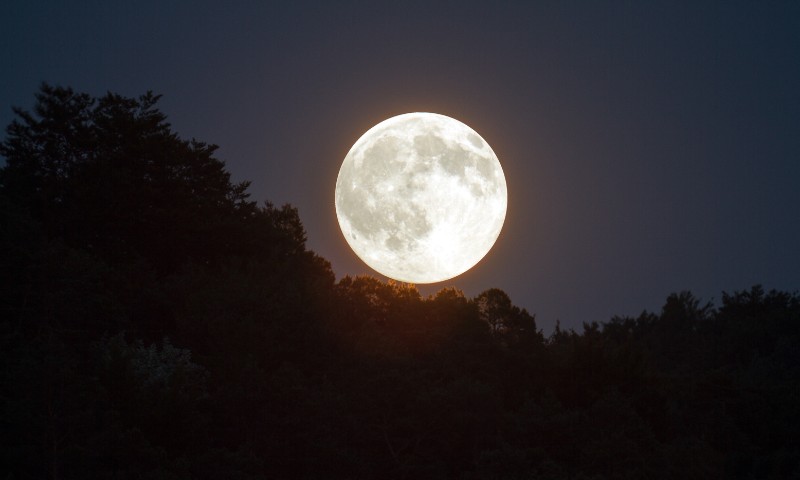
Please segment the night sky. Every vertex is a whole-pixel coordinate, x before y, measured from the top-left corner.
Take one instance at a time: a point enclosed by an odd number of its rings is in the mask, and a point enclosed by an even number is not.
[[[719,300],[721,292],[745,289],[755,284],[792,292],[800,288],[800,2],[453,2],[232,2],[57,2],[7,1],[0,10],[0,125],[12,120],[11,106],[31,107],[41,81],[99,95],[110,91],[133,97],[150,90],[164,95],[159,105],[181,136],[214,143],[235,180],[252,180],[251,199],[296,205],[307,231],[309,248],[331,261],[336,275],[374,273],[351,252],[337,225],[333,200],[337,172],[346,153],[362,133],[383,119],[406,112],[427,111],[451,116],[471,126],[489,142],[503,165],[509,188],[509,208],[504,228],[492,251],[472,270],[447,282],[419,288],[425,295],[452,284],[471,296],[494,286],[507,292],[515,304],[536,314],[539,326],[549,333],[558,318],[566,327],[659,309],[669,293],[687,289],[706,300]]]

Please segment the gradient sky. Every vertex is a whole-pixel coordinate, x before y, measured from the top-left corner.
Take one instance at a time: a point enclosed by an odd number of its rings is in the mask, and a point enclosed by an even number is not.
[[[210,1],[68,2],[6,1],[0,11],[0,125],[12,120],[11,106],[32,107],[37,86],[43,81],[98,95],[110,91],[135,97],[149,89],[164,95],[160,105],[179,135],[221,145],[218,154],[237,180],[251,180],[252,199],[297,206],[312,249],[332,262],[336,275],[373,273],[350,251],[337,226],[333,201],[336,176],[345,154],[363,132],[386,117],[413,111],[431,111],[458,118],[480,133],[498,154],[509,183],[509,212],[495,248],[472,271],[444,283],[419,287],[425,295],[452,284],[471,296],[494,286],[508,292],[514,303],[536,314],[539,326],[549,333],[557,318],[566,327],[659,309],[669,293],[687,289],[706,300],[719,300],[721,292],[745,289],[755,284],[790,291],[800,290],[800,2],[431,2],[214,2]]]

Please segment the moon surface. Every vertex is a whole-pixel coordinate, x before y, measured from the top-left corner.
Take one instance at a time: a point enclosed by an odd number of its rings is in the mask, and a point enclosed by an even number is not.
[[[393,279],[410,283],[435,283],[455,277],[470,269],[486,255],[498,238],[507,211],[507,185],[499,160],[487,142],[467,125],[444,115],[417,112],[392,117],[374,126],[358,139],[344,159],[337,180],[335,194],[336,213],[344,237],[358,257],[374,270]]]

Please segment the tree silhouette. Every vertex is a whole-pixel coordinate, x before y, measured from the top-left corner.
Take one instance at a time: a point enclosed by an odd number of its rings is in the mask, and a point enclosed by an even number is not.
[[[535,317],[531,315],[525,310],[514,306],[506,293],[499,289],[494,288],[485,291],[478,295],[475,299],[481,319],[489,325],[491,333],[494,337],[506,344],[514,344],[523,342],[529,345],[533,343],[543,341],[542,334],[536,330]]]
[[[27,208],[33,218],[41,223],[48,238],[59,238],[72,247],[96,253],[106,260],[124,261],[141,256],[161,272],[170,272],[188,259],[201,263],[211,262],[232,249],[230,231],[255,212],[255,204],[247,200],[247,182],[232,184],[222,162],[212,156],[217,146],[179,139],[166,121],[166,116],[155,108],[159,97],[149,92],[134,100],[110,93],[97,99],[70,89],[43,84],[32,113],[15,108],[18,117],[8,128],[8,136],[0,146],[0,152],[7,160],[0,179],[4,193],[16,204]]]
[[[0,456],[4,478],[283,479],[323,478],[442,479],[800,478],[800,295],[754,288],[722,295],[721,306],[705,303],[687,291],[668,295],[661,311],[583,324],[582,330],[557,328],[546,340],[530,313],[514,305],[507,293],[492,287],[471,299],[452,286],[424,298],[415,286],[363,275],[336,280],[328,262],[306,248],[306,234],[296,208],[249,201],[247,183],[233,184],[213,145],[180,139],[171,129],[151,92],[133,99],[110,93],[97,98],[65,88],[43,85],[32,113],[19,109],[0,150],[7,162],[0,172]]]

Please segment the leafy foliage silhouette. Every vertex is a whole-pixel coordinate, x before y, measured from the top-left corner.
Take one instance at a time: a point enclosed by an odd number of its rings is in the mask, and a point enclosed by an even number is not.
[[[797,294],[753,289],[723,294],[719,308],[686,292],[669,295],[661,312],[584,323],[582,333],[559,327],[546,339],[530,313],[515,306],[503,290],[489,289],[471,299],[451,286],[425,298],[411,285],[360,276],[335,279],[329,263],[306,248],[306,235],[296,208],[250,202],[246,183],[233,184],[213,145],[178,138],[150,92],[134,100],[110,93],[97,98],[66,88],[42,85],[32,113],[19,109],[0,150],[7,162],[0,172],[0,413],[1,464],[7,478],[279,478],[441,478],[466,479],[593,478],[797,478],[800,474],[800,371],[800,298]]]

